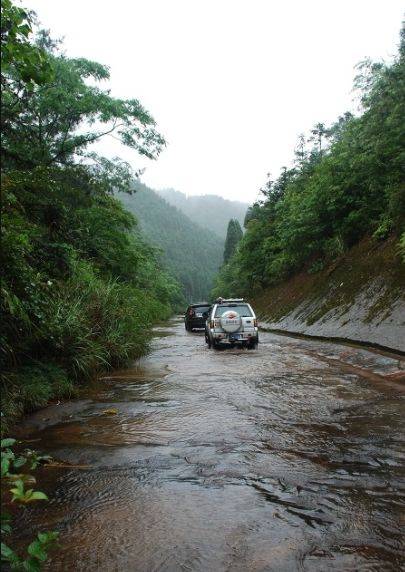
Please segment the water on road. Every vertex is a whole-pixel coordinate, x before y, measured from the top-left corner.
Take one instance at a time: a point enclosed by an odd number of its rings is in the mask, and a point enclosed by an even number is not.
[[[48,503],[28,508],[17,526],[21,542],[32,537],[37,530],[60,530],[60,546],[46,566],[51,571],[278,571],[398,571],[404,564],[405,452],[405,394],[402,386],[389,380],[403,365],[397,358],[347,346],[262,333],[258,350],[233,349],[207,350],[202,333],[185,333],[182,321],[174,320],[167,328],[157,329],[151,354],[130,368],[105,376],[83,398],[64,404],[51,406],[29,417],[21,433],[35,442],[35,448],[50,453],[67,466],[42,468],[37,478],[51,499]]]

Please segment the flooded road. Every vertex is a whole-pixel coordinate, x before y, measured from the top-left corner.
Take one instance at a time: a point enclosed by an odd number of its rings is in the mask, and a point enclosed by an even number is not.
[[[183,323],[175,319],[166,329],[157,330],[151,354],[131,368],[107,375],[82,399],[41,410],[26,421],[23,431],[25,438],[38,439],[33,446],[75,466],[42,468],[38,478],[51,500],[39,508],[30,507],[17,526],[21,539],[30,538],[36,530],[60,530],[61,546],[46,566],[49,571],[296,571],[399,571],[404,566],[405,488],[405,387],[388,379],[405,365],[398,359],[347,346],[262,333],[258,350],[207,350],[202,333],[185,333]]]

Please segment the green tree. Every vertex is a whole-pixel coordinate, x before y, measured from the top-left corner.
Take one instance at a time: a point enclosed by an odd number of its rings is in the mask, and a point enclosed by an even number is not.
[[[362,113],[356,117],[349,113],[344,114],[330,128],[320,123],[313,128],[311,140],[316,144],[310,153],[306,152],[303,137],[299,138],[294,169],[283,169],[276,181],[269,178],[262,191],[264,199],[254,204],[246,216],[246,231],[231,261],[221,272],[217,283],[223,291],[239,289],[238,294],[272,285],[303,269],[313,272],[332,260],[366,236],[372,236],[376,240],[383,240],[391,235],[399,237],[404,231],[405,215],[404,171],[405,149],[404,117],[405,113],[405,29],[402,29],[399,54],[391,64],[362,62],[355,84],[360,93]]]
[[[89,145],[112,131],[123,144],[152,159],[157,157],[164,143],[163,137],[156,131],[153,118],[136,99],[117,99],[99,85],[109,77],[108,69],[101,64],[78,58],[71,60],[59,52],[59,45],[44,32],[32,44],[32,15],[7,0],[2,0],[1,38],[3,53],[1,117],[3,129],[2,146],[2,246],[1,255],[2,277],[2,425],[25,410],[45,405],[50,398],[70,394],[74,391],[73,383],[94,375],[99,370],[122,364],[146,351],[153,321],[168,316],[181,297],[180,285],[161,265],[158,250],[146,243],[133,216],[125,210],[113,194],[118,190],[132,192],[130,168],[118,160],[110,161],[93,153]]]
[[[20,86],[28,90],[33,88],[34,84],[40,84],[50,79],[51,75],[51,67],[47,55],[43,49],[32,44],[28,37],[32,34],[33,20],[32,14],[20,7],[15,6],[10,0],[1,0],[1,21],[0,26],[1,48],[1,84],[3,89],[8,91],[11,83],[22,82]]]
[[[52,71],[52,80],[35,84],[31,81],[21,81],[21,72],[16,65],[6,66],[4,93],[2,104],[3,130],[1,150],[6,162],[5,168],[33,168],[40,165],[45,166],[76,163],[82,157],[93,161],[98,172],[104,165],[111,172],[114,163],[99,159],[95,154],[88,151],[90,145],[104,136],[112,133],[125,145],[150,158],[156,158],[164,144],[164,138],[155,130],[155,121],[137,99],[124,99],[114,98],[107,89],[102,89],[99,84],[109,79],[109,71],[106,66],[82,58],[70,59],[58,53],[58,48],[43,32],[32,52],[45,58]],[[128,188],[128,178],[124,178],[124,182]]]
[[[308,141],[315,142],[317,151],[321,156],[323,149],[323,143],[325,138],[328,137],[329,132],[325,127],[324,123],[318,122],[311,131],[311,136]]]
[[[243,232],[239,222],[237,219],[231,219],[228,224],[227,233],[225,242],[224,253],[224,263],[227,263],[234,253],[237,247],[237,246],[243,235]]]
[[[195,302],[205,300],[208,296],[213,284],[214,277],[217,273],[222,260],[223,250],[223,241],[212,232],[192,221],[181,211],[168,203],[158,194],[140,183],[134,183],[135,192],[131,195],[120,193],[120,199],[126,208],[138,218],[142,231],[152,243],[161,249],[161,258],[163,262],[181,284],[185,298],[189,301]]]

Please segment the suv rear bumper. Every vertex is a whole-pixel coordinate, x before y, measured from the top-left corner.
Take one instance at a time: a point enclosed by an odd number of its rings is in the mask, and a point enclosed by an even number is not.
[[[218,333],[214,332],[213,335],[213,339],[217,342],[229,342],[227,343],[234,342],[247,342],[257,340],[258,336],[258,331],[252,332],[243,332],[239,333],[237,332],[233,334],[231,333],[222,332]]]
[[[204,329],[205,327],[205,318],[201,317],[202,318],[198,317],[199,318],[187,318],[185,321],[186,325],[190,328],[200,328]]]

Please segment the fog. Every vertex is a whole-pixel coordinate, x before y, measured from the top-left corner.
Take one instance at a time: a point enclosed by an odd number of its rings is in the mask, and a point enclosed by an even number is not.
[[[365,58],[390,59],[396,53],[404,4],[398,0],[386,2],[358,1],[301,1],[287,0],[283,2],[222,0],[199,2],[187,0],[117,0],[113,3],[97,0],[27,0],[23,5],[36,11],[43,27],[50,29],[53,36],[63,37],[66,55],[85,57],[109,65],[111,72],[109,87],[114,96],[138,98],[156,119],[159,129],[167,140],[167,147],[156,162],[139,158],[135,152],[121,147],[113,137],[108,137],[98,145],[98,150],[109,156],[118,155],[130,162],[135,169],[146,168],[142,180],[154,188],[172,187],[188,194],[217,194],[227,198],[249,202],[255,200],[268,172],[276,177],[282,166],[291,164],[295,143],[300,132],[308,133],[315,122],[330,123],[347,110],[356,110],[357,105],[352,89],[356,63]]]

